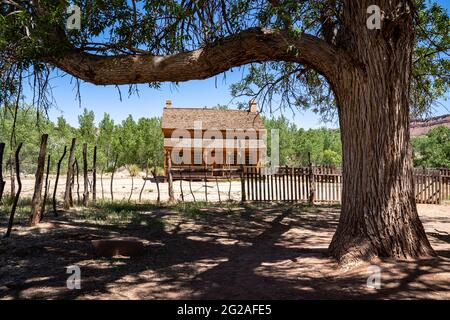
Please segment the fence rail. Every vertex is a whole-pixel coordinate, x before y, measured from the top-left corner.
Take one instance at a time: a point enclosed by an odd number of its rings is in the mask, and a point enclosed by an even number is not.
[[[293,202],[339,203],[341,202],[342,186],[342,173],[341,168],[330,166],[311,166],[307,167],[281,167],[272,172],[266,168],[244,167],[241,174],[242,196],[242,201],[270,201]],[[416,199],[416,203],[435,204],[439,204],[444,200],[450,200],[450,169],[430,170],[432,169],[414,169],[413,173]]]

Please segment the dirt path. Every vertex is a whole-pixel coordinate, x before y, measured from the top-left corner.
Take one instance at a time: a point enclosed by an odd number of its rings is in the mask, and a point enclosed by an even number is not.
[[[7,299],[23,298],[42,299],[285,299],[307,299],[320,298],[331,299],[412,298],[450,299],[450,206],[420,206],[419,210],[430,240],[441,258],[430,260],[393,262],[388,260],[375,262],[381,269],[381,290],[367,289],[368,264],[363,264],[351,270],[341,270],[325,254],[337,223],[339,207],[284,207],[220,209],[209,209],[194,215],[175,213],[168,209],[147,210],[135,215],[125,224],[116,225],[87,222],[74,213],[44,223],[36,228],[16,227],[12,239],[0,243],[0,298]],[[106,237],[112,237],[120,235],[141,238],[146,243],[146,254],[142,257],[130,259],[98,259],[93,254],[89,240]],[[82,279],[81,290],[66,289],[67,274],[65,268],[70,265],[80,265]],[[4,232],[3,221],[0,230]]]

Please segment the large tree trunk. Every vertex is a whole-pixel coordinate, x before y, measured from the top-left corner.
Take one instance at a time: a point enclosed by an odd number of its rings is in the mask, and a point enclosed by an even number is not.
[[[403,258],[429,256],[434,254],[418,215],[415,203],[411,155],[409,143],[409,107],[408,103],[411,68],[411,55],[413,43],[412,13],[406,13],[406,8],[398,8],[405,16],[393,26],[385,22],[381,30],[370,30],[355,23],[355,11],[344,18],[348,20],[347,28],[354,27],[351,50],[355,60],[361,63],[357,68],[350,67],[338,76],[335,90],[339,108],[340,123],[343,148],[343,181],[342,210],[338,227],[329,248],[331,254],[342,262],[346,263],[362,259],[369,259],[373,256]],[[392,8],[386,2],[380,6],[389,12]],[[365,13],[367,3],[360,2],[361,12]],[[355,3],[352,10],[358,10]]]
[[[48,134],[43,134],[41,138],[40,150],[35,177],[35,186],[31,204],[31,212],[29,221],[29,225],[33,226],[39,223],[41,219],[42,209],[42,190],[45,166],[46,155],[48,136]]]

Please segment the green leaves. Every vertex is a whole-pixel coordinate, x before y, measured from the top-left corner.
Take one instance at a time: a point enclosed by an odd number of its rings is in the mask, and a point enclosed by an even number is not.
[[[416,46],[413,53],[411,97],[411,103],[413,118],[428,112],[439,99],[447,99],[446,94],[450,87],[450,18],[448,12],[437,4],[429,1],[420,0],[418,3],[418,14],[416,32]]]
[[[196,49],[212,43],[219,43],[225,36],[236,35],[243,30],[256,27],[287,31],[289,46],[288,53],[294,57],[299,57],[298,49],[291,42],[299,39],[303,32],[317,36],[328,41],[326,33],[334,40],[329,43],[345,50],[345,43],[351,35],[346,35],[342,22],[343,1],[304,1],[292,0],[274,1],[252,0],[203,1],[165,0],[146,1],[142,0],[131,1],[121,0],[76,0],[72,2],[81,8],[81,30],[65,30],[68,1],[41,0],[37,1],[13,1],[0,4],[0,104],[12,101],[20,90],[23,79],[31,77],[39,80],[34,91],[44,95],[49,94],[46,80],[53,68],[46,63],[52,58],[61,57],[70,49],[101,55],[145,54],[166,55]],[[428,112],[437,101],[444,98],[449,89],[450,81],[450,63],[449,59],[450,37],[450,21],[448,12],[434,2],[427,0],[416,0],[417,12],[417,40],[414,52],[410,96],[413,116]],[[334,96],[326,80],[316,72],[303,65],[281,62],[272,62],[249,67],[241,82],[232,87],[233,96],[259,96],[266,107],[287,108],[311,108],[327,117],[336,110]],[[51,107],[43,102],[48,99],[39,99],[39,108],[44,109]],[[150,84],[156,87],[160,84]]]
[[[412,142],[414,153],[414,166],[422,166],[430,168],[450,167],[450,128],[445,126],[439,126],[429,131],[426,136],[422,137],[413,138]]]
[[[311,153],[311,159],[316,164],[321,164],[340,165],[342,161],[340,135],[339,130],[333,129],[312,129],[306,130],[299,128],[284,117],[283,116],[276,118],[264,119],[265,126],[267,130],[278,129],[280,145],[279,148],[281,165],[298,166],[304,166],[308,164],[308,153]],[[267,144],[269,155],[271,146],[270,139],[270,133],[268,136],[269,140]]]

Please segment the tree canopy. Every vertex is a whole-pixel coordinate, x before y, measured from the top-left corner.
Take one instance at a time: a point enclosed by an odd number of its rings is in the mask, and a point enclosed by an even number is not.
[[[242,80],[231,88],[234,97],[247,96],[258,97],[264,106],[271,108],[287,107],[311,108],[326,115],[332,113],[335,98],[326,77],[328,66],[336,62],[337,57],[346,53],[338,48],[346,45],[346,27],[342,17],[347,1],[332,0],[316,1],[274,0],[229,0],[113,1],[93,0],[72,2],[80,7],[81,30],[67,29],[68,20],[74,14],[68,9],[69,1],[3,1],[0,8],[0,106],[12,106],[4,103],[17,101],[23,92],[23,84],[29,82],[34,88],[33,103],[40,108],[47,108],[51,105],[50,92],[50,74],[56,66],[80,79],[99,84],[132,84],[144,83],[158,87],[160,81],[182,81],[205,78],[236,67],[250,64]],[[410,98],[414,114],[426,112],[439,99],[444,97],[449,87],[449,48],[450,20],[447,12],[434,1],[417,0],[409,3],[416,8],[416,45],[414,51],[412,87]],[[138,67],[144,64],[148,65],[145,70]]]
[[[414,164],[417,166],[429,167],[433,168],[446,167],[450,168],[450,128],[445,126],[439,126],[429,131],[426,136],[414,138],[412,142],[414,153]]]
[[[36,161],[39,151],[40,136],[44,133],[49,134],[48,145],[48,152],[52,157],[51,169],[55,171],[57,159],[62,155],[64,146],[69,147],[73,137],[77,139],[75,154],[77,159],[82,160],[82,147],[85,142],[88,146],[88,163],[92,164],[93,149],[97,145],[97,163],[101,171],[112,171],[115,159],[117,156],[117,166],[130,165],[137,165],[142,170],[155,167],[161,167],[163,163],[163,139],[160,122],[160,118],[142,118],[136,121],[130,116],[120,123],[114,123],[109,114],[105,113],[97,126],[95,122],[95,115],[93,111],[85,110],[78,118],[78,126],[74,127],[68,124],[64,117],[59,117],[55,123],[49,120],[41,121],[39,126],[35,126],[36,118],[36,108],[24,105],[20,108],[17,114],[15,122],[16,128],[12,144],[10,140],[4,138],[10,136],[14,122],[14,115],[10,113],[6,114],[0,121],[0,141],[6,143],[6,155],[14,153],[14,146],[22,141],[23,145],[21,153],[21,167],[25,173],[30,174],[35,171]],[[67,156],[64,160],[63,168],[66,168]]]

